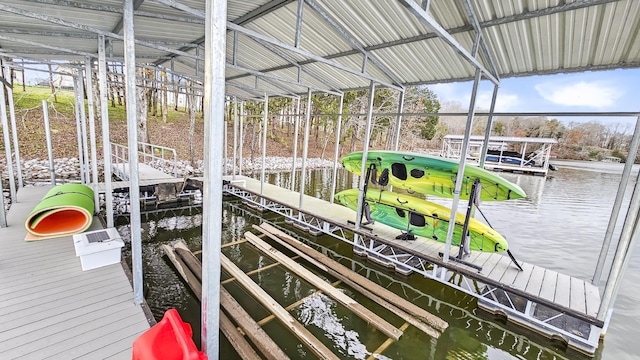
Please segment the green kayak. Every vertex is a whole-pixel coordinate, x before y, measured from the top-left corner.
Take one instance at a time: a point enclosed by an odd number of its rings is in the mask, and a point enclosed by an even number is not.
[[[369,207],[371,219],[395,228],[409,232],[415,235],[433,239],[445,243],[447,234],[451,210],[447,207],[408,195],[385,191],[371,189],[367,191],[365,200]],[[504,252],[509,248],[505,238],[487,225],[473,218],[469,222],[469,250],[488,252]],[[335,199],[343,205],[355,211],[357,207],[359,189],[349,189],[335,195]],[[457,247],[460,243],[463,225],[465,220],[465,214],[457,213],[456,218],[456,225],[451,243]]]
[[[380,181],[384,173],[388,173],[388,185],[424,194],[453,198],[454,194],[454,184],[459,166],[458,162],[447,159],[417,154],[388,151],[368,151],[367,166],[375,165],[375,180]],[[480,199],[484,201],[497,201],[523,198],[527,195],[521,187],[483,169],[473,166],[466,166],[463,181],[460,197],[462,199],[468,199],[473,184],[476,179],[480,179],[481,187]],[[342,157],[342,163],[346,170],[359,175],[361,170],[362,152],[355,152]]]

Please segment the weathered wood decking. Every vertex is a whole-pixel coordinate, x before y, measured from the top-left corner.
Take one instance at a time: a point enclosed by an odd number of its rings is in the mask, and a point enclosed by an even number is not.
[[[24,222],[29,213],[51,187],[23,187],[18,193],[18,202],[12,205],[7,217],[8,227],[0,230],[0,359],[131,359],[131,343],[150,326],[141,307],[134,304],[132,288],[120,263],[88,271],[82,271],[80,261],[76,256],[72,238],[68,237],[30,242],[23,241],[26,234]],[[92,224],[92,229],[102,228],[98,220]]]

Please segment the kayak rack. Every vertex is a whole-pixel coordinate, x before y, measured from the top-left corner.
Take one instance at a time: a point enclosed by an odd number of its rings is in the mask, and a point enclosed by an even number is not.
[[[506,256],[496,253],[474,252],[465,260],[469,263],[482,266],[482,271],[454,262],[443,262],[438,254],[445,252],[445,244],[418,236],[414,241],[395,240],[400,231],[377,222],[368,226],[371,230],[355,228],[349,221],[355,220],[355,212],[343,206],[305,195],[302,202],[299,193],[244,176],[224,176],[223,188],[224,194],[238,197],[249,206],[278,213],[290,222],[312,234],[325,234],[353,245],[354,253],[386,266],[394,268],[397,272],[407,275],[416,273],[477,298],[480,308],[503,317],[521,326],[563,343],[568,347],[589,355],[594,354],[598,346],[604,323],[596,318],[600,302],[600,294],[598,288],[587,281],[528,263],[520,262],[521,270]]]

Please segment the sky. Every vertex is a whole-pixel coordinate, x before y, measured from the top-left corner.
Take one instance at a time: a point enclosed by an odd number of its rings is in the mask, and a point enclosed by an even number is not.
[[[501,79],[496,105],[496,112],[618,112],[623,111],[640,112],[640,69],[613,70],[512,78]],[[428,88],[435,92],[441,103],[454,102],[464,109],[468,109],[473,82],[429,85]],[[604,124],[615,123],[635,125],[636,117],[609,118],[599,117],[553,117],[565,123],[572,122],[598,121]],[[481,81],[476,104],[476,110],[489,110],[493,89],[493,84],[488,81]]]

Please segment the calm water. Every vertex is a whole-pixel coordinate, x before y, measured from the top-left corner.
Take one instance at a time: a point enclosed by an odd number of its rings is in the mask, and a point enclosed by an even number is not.
[[[326,253],[333,258],[448,321],[450,326],[437,341],[410,326],[401,339],[384,350],[378,359],[588,359],[582,355],[556,347],[551,341],[512,325],[503,323],[476,308],[475,299],[417,275],[401,276],[354,256],[350,247],[329,237],[314,237],[297,232],[280,217],[270,213],[260,214],[231,199],[224,204],[222,244],[239,239],[253,224],[268,221]],[[506,237],[516,258],[588,280],[592,276],[617,189],[622,165],[616,164],[562,162],[549,178],[510,174],[501,175],[518,184],[529,194],[526,199],[495,203],[485,202],[480,207],[494,228]],[[199,305],[163,257],[158,245],[182,238],[193,251],[201,249],[201,213],[188,212],[168,214],[164,217],[143,216],[143,249],[147,300],[158,320],[169,307],[177,308],[184,319],[194,325],[195,339],[199,342]],[[354,316],[338,303],[324,296],[314,296],[291,310],[292,314],[328,346],[344,358],[365,359],[387,339],[382,334]],[[623,283],[607,335],[597,354],[596,359],[637,359],[640,351],[635,343],[640,336],[640,291],[632,287],[640,281],[640,255],[636,249]],[[252,276],[271,296],[286,306],[306,298],[315,288],[280,266],[274,266]],[[246,272],[267,266],[275,262],[245,243],[224,248],[223,253]],[[314,355],[306,349],[278,321],[269,321],[264,328],[292,359],[314,359]],[[310,171],[306,188],[308,194],[327,199],[330,195],[331,170]],[[265,318],[268,312],[235,284],[224,285],[257,320]],[[403,321],[346,287],[338,287],[396,325],[401,326]],[[288,173],[269,174],[269,183],[288,187],[290,178]],[[339,172],[338,190],[350,188],[355,178],[347,173]],[[224,359],[235,359],[234,352],[222,335],[221,354]],[[449,206],[449,200],[429,198]],[[124,234],[129,231],[125,225],[118,230]]]

